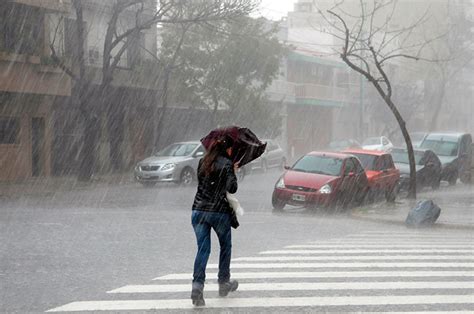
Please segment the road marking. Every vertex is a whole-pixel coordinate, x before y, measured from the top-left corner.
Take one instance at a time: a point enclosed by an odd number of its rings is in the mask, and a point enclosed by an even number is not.
[[[260,279],[283,278],[362,278],[385,277],[474,277],[474,271],[399,271],[395,272],[385,271],[350,271],[346,272],[232,272],[232,279]],[[180,274],[169,274],[152,279],[154,280],[192,280],[192,273],[182,273]],[[207,273],[207,278],[217,278],[217,273]]]
[[[474,289],[474,282],[470,281],[450,282],[410,282],[338,282],[306,283],[307,282],[286,283],[271,282],[265,283],[240,283],[238,290],[241,291],[303,291],[326,290],[388,290],[411,289]],[[190,284],[168,284],[164,285],[130,285],[109,291],[106,293],[163,293],[186,292],[190,292]],[[209,284],[205,286],[205,291],[218,291],[218,284]]]
[[[282,298],[274,297],[252,298],[228,298],[206,299],[206,308],[238,308],[261,307],[304,307],[355,306],[372,306],[403,305],[458,304],[473,304],[474,295],[423,295],[409,296],[405,295],[401,296],[345,296],[323,297],[286,297]],[[74,302],[46,311],[48,312],[91,311],[126,311],[139,310],[143,311],[147,310],[170,309],[192,309],[194,308],[189,299],[162,300],[127,300],[105,301],[86,301]]]
[[[329,260],[335,261],[346,260],[446,260],[467,261],[474,262],[474,256],[470,256],[434,255],[401,255],[361,256],[332,256],[323,255],[319,256],[270,256],[248,257],[244,257],[232,259],[232,262],[249,261],[306,261]]]
[[[382,249],[387,248],[387,244],[357,244],[357,245],[348,243],[350,244],[320,244],[298,245],[293,245],[285,246],[284,248],[294,249],[305,248],[378,248]],[[469,249],[474,252],[474,246],[464,245],[446,245],[424,244],[413,244],[415,245],[407,244],[390,244],[390,247],[395,248],[450,248]]]
[[[259,254],[339,254],[362,253],[468,253],[472,254],[474,252],[472,250],[450,249],[401,249],[338,249],[334,250],[326,249],[319,249],[293,250],[288,249],[286,250],[272,250],[260,252]]]
[[[335,263],[331,262],[327,263],[231,263],[231,269],[244,268],[244,269],[253,268],[367,268],[371,267],[382,268],[410,268],[427,267],[450,268],[459,267],[474,268],[474,263],[468,262],[449,263],[439,262],[435,263],[425,262],[405,262],[402,261],[398,262],[388,263],[380,262],[362,262],[354,263],[350,262],[344,263]],[[218,264],[208,264],[207,268],[218,268]]]
[[[441,240],[450,239],[465,239],[465,236],[454,235],[432,234],[368,234],[356,234],[354,235],[346,236],[346,238],[356,238],[367,239],[372,237],[375,238],[379,238],[402,239],[404,240],[408,238],[411,239],[437,239]],[[471,236],[467,236],[471,238],[473,237]]]
[[[324,245],[345,244],[349,244],[353,246],[358,244],[362,245],[366,245],[368,243],[375,245],[385,245],[385,246],[394,244],[397,245],[404,245],[405,240],[395,241],[391,239],[376,239],[369,241],[360,239],[343,239],[345,240],[331,241],[326,241],[310,242],[305,245]],[[473,240],[453,240],[451,241],[442,241],[442,245],[450,245],[448,246],[457,245],[461,245],[469,247],[473,246]],[[416,240],[412,241],[409,241],[408,245],[439,245],[436,243],[440,241],[429,241]]]

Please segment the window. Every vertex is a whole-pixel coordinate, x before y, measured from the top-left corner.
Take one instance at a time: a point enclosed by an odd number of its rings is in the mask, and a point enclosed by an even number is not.
[[[130,69],[131,68],[135,67],[141,60],[141,52],[143,48],[144,46],[145,48],[145,36],[143,33],[139,33],[131,36],[130,39],[131,40],[130,44],[127,49],[127,65]]]
[[[344,173],[345,175],[349,175],[350,172],[355,173],[356,168],[352,159],[347,159],[345,164]]]
[[[72,57],[75,61],[78,57],[78,47],[79,45],[77,31],[77,21],[74,19],[65,19],[65,55],[68,57]],[[87,49],[87,23],[83,21],[83,37],[84,35],[83,49],[84,53]],[[89,61],[93,56],[91,57],[89,50]],[[98,50],[96,58],[98,59],[99,55]],[[84,54],[84,58],[88,58],[86,54]]]
[[[333,176],[339,176],[341,172],[342,163],[342,159],[339,159],[330,157],[322,156],[306,155],[299,160],[292,168],[293,171],[321,174]]]
[[[0,144],[18,144],[19,140],[19,136],[20,124],[19,118],[1,117],[0,118]]]
[[[384,155],[378,157],[375,163],[375,169],[373,170],[382,171],[387,170],[393,168],[393,162],[390,156],[388,155]]]
[[[40,55],[42,48],[44,38],[43,34],[44,24],[44,14],[40,8],[3,1],[0,1],[0,50],[12,53],[35,55]]]

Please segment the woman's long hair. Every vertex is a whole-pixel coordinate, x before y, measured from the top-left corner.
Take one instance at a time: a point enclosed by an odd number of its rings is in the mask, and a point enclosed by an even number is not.
[[[228,136],[224,136],[218,139],[217,139],[215,143],[211,145],[211,146],[204,156],[200,172],[207,176],[214,170],[214,164],[219,156],[227,156],[226,150],[231,147],[232,147],[234,142],[232,138]]]

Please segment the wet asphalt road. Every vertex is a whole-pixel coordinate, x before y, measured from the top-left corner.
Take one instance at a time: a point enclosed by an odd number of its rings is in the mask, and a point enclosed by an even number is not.
[[[151,279],[169,274],[191,272],[195,250],[195,239],[190,223],[191,206],[196,187],[183,188],[171,185],[161,185],[151,188],[145,188],[137,184],[120,185],[102,185],[95,188],[68,192],[51,193],[42,197],[26,197],[13,200],[0,200],[0,312],[30,313],[41,312],[75,301],[120,299],[121,296],[107,294],[106,291],[132,284],[152,284]],[[279,250],[288,245],[304,244],[310,241],[328,241],[370,231],[404,232],[406,228],[352,220],[347,215],[328,215],[304,212],[275,215],[271,213],[270,197],[273,186],[280,175],[276,170],[265,174],[250,175],[240,184],[239,198],[247,213],[240,219],[241,227],[233,233],[233,257],[256,256],[264,250]],[[443,231],[439,230],[435,232],[461,238],[472,237],[472,231]],[[217,240],[214,236],[210,263],[217,262]],[[189,293],[170,293],[164,298],[187,298]],[[452,290],[447,289],[436,292],[440,294],[451,294]],[[263,307],[258,310],[270,313],[275,309]],[[132,295],[130,299],[141,299],[144,295]],[[461,294],[471,294],[473,289],[466,289]],[[289,309],[309,311],[310,307]],[[404,310],[419,309],[405,305]],[[347,311],[350,307],[331,308]],[[241,312],[250,311],[245,307]],[[293,293],[287,296],[301,295]]]

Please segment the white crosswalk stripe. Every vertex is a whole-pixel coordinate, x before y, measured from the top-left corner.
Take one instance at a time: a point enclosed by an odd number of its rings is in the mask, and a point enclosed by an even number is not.
[[[243,308],[249,311],[278,311],[284,308],[309,307],[322,311],[349,311],[354,307],[360,312],[404,313],[409,308],[409,313],[470,313],[474,312],[474,245],[469,239],[443,234],[416,232],[398,233],[367,231],[359,234],[351,234],[344,238],[290,245],[278,250],[269,250],[261,252],[256,256],[239,257],[232,260],[232,278],[239,280],[239,290],[225,298],[214,298],[219,286],[212,281],[205,285],[206,308],[214,309]],[[153,284],[131,284],[106,292],[114,299],[108,300],[84,301],[73,302],[50,310],[48,312],[61,312],[78,311],[85,312],[106,311],[187,310],[193,310],[189,297],[192,274],[188,272],[164,275],[153,279]],[[217,273],[211,271],[219,267],[214,263],[208,263],[207,278],[216,279]]]

